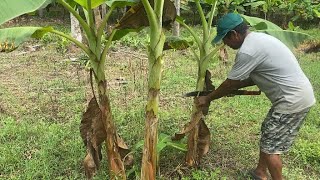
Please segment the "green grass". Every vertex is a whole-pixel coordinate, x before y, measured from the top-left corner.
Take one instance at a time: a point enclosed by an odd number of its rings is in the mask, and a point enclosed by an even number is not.
[[[49,35],[40,41],[33,41],[9,54],[1,54],[0,63],[0,179],[85,179],[82,161],[86,153],[79,132],[79,124],[87,103],[92,96],[88,79],[88,72],[84,69],[81,54],[77,52],[64,51],[66,47],[55,43],[57,37]],[[212,136],[211,148],[208,154],[203,159],[199,169],[190,169],[183,166],[184,153],[172,148],[165,149],[160,156],[160,168],[159,179],[222,179],[248,179],[246,171],[255,166],[258,157],[260,130],[260,125],[270,106],[270,101],[262,94],[261,96],[238,96],[231,98],[223,98],[215,101],[211,104],[209,116],[205,119]],[[147,70],[148,66],[145,43],[148,38],[145,32],[141,32],[144,38],[138,39],[136,34],[131,34],[123,40],[113,45],[106,64],[107,69],[106,73],[113,114],[119,133],[131,148],[143,139],[144,131],[145,109],[147,90]],[[160,115],[159,132],[171,135],[178,131],[189,121],[193,102],[192,98],[183,98],[182,94],[195,90],[197,71],[196,64],[189,49],[182,51],[166,51],[164,58],[164,69],[162,79],[160,103]],[[283,156],[284,162],[284,174],[287,179],[317,179],[320,175],[320,131],[320,107],[318,101],[311,111],[291,151]],[[306,54],[296,53],[303,70],[313,84],[317,99],[320,99],[320,53]],[[231,66],[235,51],[229,50],[230,56],[228,67],[217,63],[209,65],[212,73],[214,85],[218,86],[225,78],[227,73]],[[101,167],[94,179],[107,179],[108,174],[106,161],[104,156]],[[142,152],[135,152],[135,168],[139,171]],[[27,47],[40,43],[40,49],[29,53]],[[319,30],[311,29],[311,33],[319,37]],[[126,80],[127,84],[122,86],[119,79]],[[184,30],[181,35],[191,38]],[[64,53],[57,52],[57,47],[61,47]],[[62,30],[68,29],[63,26]]]

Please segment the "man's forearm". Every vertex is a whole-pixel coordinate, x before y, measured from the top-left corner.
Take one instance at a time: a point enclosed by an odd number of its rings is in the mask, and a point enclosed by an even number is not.
[[[208,95],[209,100],[211,101],[223,97],[232,93],[232,91],[237,90],[241,88],[255,85],[253,81],[249,78],[250,79],[242,80],[244,81],[234,80],[226,79],[217,89]]]
[[[226,79],[228,80],[226,80],[214,91],[208,95],[209,100],[211,101],[217,99],[218,99],[227,95],[231,93],[233,91],[238,89],[234,87],[233,88],[232,82],[229,81],[231,80]]]
[[[239,81],[239,84],[238,89],[240,89],[246,87],[252,86],[256,84],[250,79],[252,78],[249,78],[242,81]]]

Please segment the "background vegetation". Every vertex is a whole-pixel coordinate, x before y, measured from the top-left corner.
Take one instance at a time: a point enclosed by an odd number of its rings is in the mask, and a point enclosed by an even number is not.
[[[12,53],[0,55],[0,178],[5,179],[85,179],[81,163],[85,154],[85,150],[78,129],[82,114],[91,95],[88,77],[84,66],[86,59],[79,50],[72,47],[69,42],[49,34],[40,41],[31,41]],[[247,179],[247,170],[255,165],[258,155],[259,128],[262,121],[269,108],[270,104],[265,95],[259,96],[241,96],[230,98],[224,98],[213,102],[206,121],[212,135],[212,142],[209,154],[205,156],[200,169],[186,169],[183,165],[184,153],[170,147],[165,149],[160,156],[160,168],[159,179]],[[112,45],[109,60],[106,66],[108,74],[108,85],[114,117],[120,134],[134,150],[136,144],[143,139],[146,97],[147,57],[145,48],[149,38],[147,30],[136,34],[130,34]],[[179,130],[183,124],[189,121],[192,105],[192,98],[183,98],[182,94],[194,90],[197,73],[197,67],[190,50],[182,51],[166,51],[164,59],[164,67],[160,103],[160,132],[171,135]],[[289,154],[284,155],[284,175],[289,179],[317,179],[320,175],[320,114],[319,101],[311,111],[303,127],[295,144]],[[320,98],[320,52],[306,54],[298,50],[294,51],[303,69],[313,84],[317,99]],[[69,21],[60,17],[53,19],[49,13],[48,18],[41,18],[25,16],[11,22],[5,26],[30,23],[36,25],[59,24],[60,29],[69,32]],[[217,85],[222,82],[231,66],[235,51],[228,49],[230,56],[227,64],[219,63],[210,65],[214,84]],[[319,39],[319,30],[317,26],[306,30],[300,28],[299,30],[310,34]],[[135,153],[135,163],[131,170],[139,170],[141,155],[138,149]],[[107,171],[101,170],[95,179],[105,179]],[[182,29],[181,36],[192,39],[186,31]],[[108,164],[103,159],[101,169],[106,169]]]

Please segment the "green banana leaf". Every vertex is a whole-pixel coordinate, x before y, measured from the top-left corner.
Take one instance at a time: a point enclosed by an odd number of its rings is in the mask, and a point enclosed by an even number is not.
[[[241,15],[244,20],[245,21],[255,29],[255,31],[262,32],[268,34],[277,38],[285,44],[291,49],[298,47],[298,46],[306,40],[313,38],[309,35],[304,33],[293,31],[288,30],[284,30],[275,24],[269,21],[260,18],[247,16],[245,15]]]
[[[185,39],[175,36],[168,36],[170,37],[166,37],[166,39],[163,50],[167,50],[172,49],[181,50],[189,48],[193,43],[193,41],[188,41]]]
[[[315,12],[316,17],[320,18],[320,13],[317,9],[313,9],[314,14]],[[319,5],[319,7],[320,7],[320,6]]]
[[[123,29],[117,30],[112,39],[112,41],[115,41],[120,39],[125,36],[129,33],[131,32],[135,32],[137,33],[141,31],[144,27],[140,27],[142,28],[134,29]]]
[[[241,15],[245,22],[246,22],[256,30],[262,30],[271,29],[278,30],[282,30],[282,28],[271,22],[264,19],[259,18],[255,17],[248,16],[244,15]]]
[[[46,33],[54,29],[51,28],[53,27],[12,27],[14,28],[10,28],[0,29],[0,51],[10,52],[17,48],[21,43],[29,39],[30,38],[40,38]]]
[[[109,7],[113,6],[114,7],[122,7],[131,6],[139,2],[141,0],[107,0],[106,3]]]
[[[170,146],[171,147],[177,149],[181,151],[187,151],[187,147],[185,143],[178,141],[172,141],[171,137],[169,135],[162,133],[160,133],[158,137],[157,149],[157,153],[159,153],[165,148]],[[143,144],[144,144],[144,140],[140,140],[134,147],[134,149],[137,150],[141,148],[142,148]]]
[[[120,7],[131,6],[136,3],[140,1],[138,0],[91,0],[91,9],[93,9],[105,3],[110,7],[112,6],[115,7]],[[87,2],[87,0],[73,0],[77,3],[86,9],[88,9]]]
[[[277,38],[289,47],[290,49],[297,48],[299,45],[300,44],[306,40],[310,39],[313,37],[307,34],[293,31],[287,30],[260,30],[257,32],[263,32]]]
[[[63,0],[73,8],[75,9],[78,3],[77,3],[73,0]]]
[[[14,18],[26,13],[32,12],[42,7],[44,7],[53,1],[51,0],[0,0],[0,25]]]
[[[162,133],[160,133],[158,139],[157,148],[157,152],[159,153],[166,147],[170,146],[176,149],[183,151],[187,151],[186,144],[185,144],[181,142],[176,142],[172,141],[170,136],[166,134]]]
[[[244,3],[243,6],[252,6],[250,7],[254,8],[258,7],[265,4],[267,3],[264,1],[258,1],[254,2]]]
[[[99,6],[107,1],[108,0],[91,0],[91,9],[93,9]],[[87,0],[74,0],[74,1],[86,9],[88,9],[87,2]]]

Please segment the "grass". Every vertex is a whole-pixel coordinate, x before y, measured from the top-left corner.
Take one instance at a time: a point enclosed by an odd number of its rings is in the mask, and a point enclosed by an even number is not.
[[[1,54],[0,61],[0,163],[0,179],[85,179],[84,171],[81,163],[85,155],[85,149],[80,137],[79,128],[81,117],[89,100],[92,96],[88,79],[88,73],[83,66],[83,59],[81,53],[68,51],[67,46],[55,43],[57,37],[49,35],[40,41],[32,41],[24,45],[14,52],[7,54]],[[211,149],[204,158],[199,169],[190,169],[183,166],[184,153],[172,148],[165,149],[160,156],[160,171],[158,175],[158,179],[248,179],[245,171],[255,166],[258,157],[260,125],[269,108],[270,104],[265,95],[259,96],[238,96],[231,98],[225,98],[214,101],[211,106],[209,116],[205,118],[212,135]],[[131,34],[122,41],[112,45],[112,51],[108,54],[107,69],[106,73],[113,114],[119,132],[131,148],[143,138],[145,114],[144,109],[146,102],[147,57],[144,44],[148,38],[145,31],[140,39],[136,34]],[[160,108],[160,120],[159,131],[171,135],[178,131],[189,121],[193,100],[189,98],[182,98],[182,94],[194,90],[196,82],[196,63],[192,58],[192,53],[188,50],[182,51],[166,51],[164,58],[164,68],[161,87]],[[294,145],[289,153],[284,155],[284,174],[287,179],[318,179],[320,175],[320,131],[320,107],[318,101],[311,111]],[[304,54],[300,52],[295,52],[303,69],[312,82],[317,99],[320,99],[320,53]],[[218,86],[224,79],[231,66],[235,51],[228,50],[231,55],[227,67],[217,63],[210,67],[212,72],[214,85]],[[94,179],[107,179],[107,165],[104,157],[101,167]],[[135,155],[135,162],[134,167],[139,171],[141,152],[137,151]],[[320,38],[318,29],[305,30]],[[41,45],[37,51],[31,51],[28,46]],[[182,36],[189,36],[183,30]],[[128,84],[121,84],[124,80]],[[63,26],[62,30],[69,29]]]

